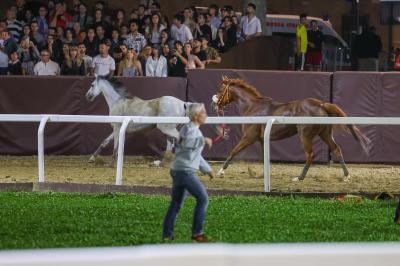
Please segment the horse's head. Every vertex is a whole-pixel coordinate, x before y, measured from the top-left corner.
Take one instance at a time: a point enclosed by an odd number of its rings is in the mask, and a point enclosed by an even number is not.
[[[91,86],[87,93],[86,94],[86,99],[91,102],[102,92],[101,85],[102,77],[95,75],[95,78],[91,84]]]
[[[222,77],[221,85],[219,89],[217,94],[212,97],[212,103],[216,111],[223,110],[225,106],[226,106],[232,102],[231,84],[229,78],[225,76]]]

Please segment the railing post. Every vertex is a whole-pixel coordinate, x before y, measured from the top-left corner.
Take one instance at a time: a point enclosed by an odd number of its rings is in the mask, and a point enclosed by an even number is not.
[[[266,192],[270,192],[270,135],[273,123],[275,122],[275,118],[270,118],[267,122],[264,133],[264,191]]]
[[[46,124],[49,119],[49,117],[47,116],[43,116],[41,120],[39,125],[38,132],[38,181],[41,182],[45,182],[44,165],[44,131]]]
[[[122,175],[123,165],[124,153],[125,133],[128,126],[131,120],[131,118],[126,118],[123,122],[119,132],[119,141],[118,145],[117,162],[116,181],[116,185],[122,185]]]

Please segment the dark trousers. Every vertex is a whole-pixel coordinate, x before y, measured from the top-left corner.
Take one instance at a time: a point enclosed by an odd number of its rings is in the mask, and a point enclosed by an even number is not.
[[[0,67],[0,75],[7,75],[8,71],[8,68],[6,67]]]
[[[394,223],[395,222],[396,224],[400,224],[400,199],[395,213]]]

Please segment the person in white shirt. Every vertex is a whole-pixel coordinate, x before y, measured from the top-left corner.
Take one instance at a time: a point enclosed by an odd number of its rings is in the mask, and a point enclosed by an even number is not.
[[[38,76],[56,76],[60,75],[60,69],[59,65],[55,62],[50,60],[50,52],[47,50],[42,50],[41,55],[41,61],[37,63],[34,67],[34,74]]]
[[[146,76],[157,77],[167,77],[168,73],[168,69],[167,62],[166,58],[162,55],[160,55],[160,53],[156,45],[155,47],[155,44],[152,48],[152,55],[147,59],[146,66]]]
[[[244,39],[248,39],[257,36],[261,36],[262,34],[262,29],[260,19],[256,17],[255,13],[256,11],[256,7],[253,3],[249,3],[247,7],[247,15],[241,18],[241,25],[243,37]]]
[[[190,30],[187,26],[183,24],[185,20],[184,16],[181,14],[176,14],[174,17],[174,25],[171,26],[171,38],[175,41],[179,41],[183,43],[187,43],[188,42],[193,43],[193,36]]]
[[[114,59],[109,55],[109,48],[108,43],[104,42],[101,42],[99,46],[99,55],[93,58],[91,71],[91,75],[108,76],[113,76],[116,68]]]
[[[139,33],[138,28],[139,30],[139,22],[136,20],[132,20],[130,23],[130,34],[129,34],[124,42],[124,44],[126,44],[129,49],[135,49],[136,53],[138,54],[141,52],[142,48],[146,46],[147,42],[146,39],[143,34]]]

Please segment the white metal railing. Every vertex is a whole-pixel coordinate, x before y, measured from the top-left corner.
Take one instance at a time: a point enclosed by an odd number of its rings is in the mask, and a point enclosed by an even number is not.
[[[274,265],[287,266],[291,265],[302,266],[317,266],[321,265],[328,266],[348,265],[355,266],[374,266],[378,265],[393,266],[399,265],[400,257],[400,243],[328,243],[326,244],[259,244],[237,245],[222,244],[160,245],[132,247],[95,248],[32,250],[0,251],[0,266],[12,265],[17,266],[62,266],[66,265],[83,266],[103,266],[114,265],[123,266],[127,265],[144,266],[183,266],[189,265],[193,266],[202,265],[234,266],[249,265],[255,266]]]
[[[38,132],[38,175],[39,182],[45,182],[44,159],[44,130],[47,123],[55,123],[59,122],[66,123],[118,123],[122,124],[119,134],[118,155],[116,175],[116,185],[122,185],[122,179],[123,159],[125,136],[125,131],[130,123],[143,124],[170,124],[174,123],[183,124],[189,122],[188,117],[159,117],[115,116],[65,115],[26,115],[2,114],[0,117],[0,122],[40,122]],[[264,188],[265,192],[270,192],[270,134],[273,124],[344,124],[367,125],[400,125],[400,117],[208,117],[206,124],[266,124],[264,135]]]

